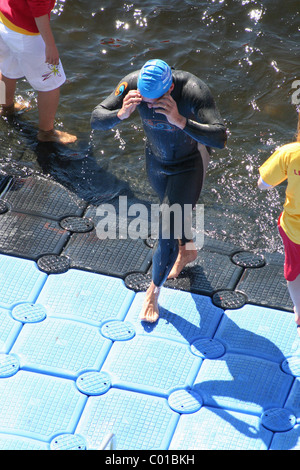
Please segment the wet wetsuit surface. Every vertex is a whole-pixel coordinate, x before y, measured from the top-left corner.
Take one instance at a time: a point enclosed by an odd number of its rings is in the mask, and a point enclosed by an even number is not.
[[[182,130],[168,122],[167,117],[149,108],[146,102],[142,102],[137,108],[141,117],[146,138],[146,146],[145,150],[147,173],[150,183],[158,195],[162,204],[170,205],[179,204],[182,209],[182,228],[186,227],[184,205],[194,207],[198,200],[202,188],[203,178],[203,164],[201,154],[198,147],[198,143],[211,147],[224,148],[226,140],[226,130],[222,119],[209,89],[204,82],[188,72],[172,70],[174,89],[171,94],[172,98],[176,101],[179,113],[188,119],[186,127]],[[156,286],[161,286],[165,281],[176,260],[178,252],[178,239],[172,217],[166,218],[161,213],[159,229],[159,237],[154,252],[152,274],[153,281]],[[92,114],[91,125],[93,129],[104,130],[110,129],[121,122],[117,115],[122,106],[124,96],[131,90],[136,90],[139,70],[128,75],[121,80],[114,92],[96,107]],[[189,238],[183,230],[181,240],[184,244]],[[168,231],[164,232],[163,224],[169,219]],[[162,235],[169,232],[168,239]]]

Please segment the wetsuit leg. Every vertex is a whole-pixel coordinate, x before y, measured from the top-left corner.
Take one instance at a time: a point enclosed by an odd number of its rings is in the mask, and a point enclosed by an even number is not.
[[[148,176],[152,185],[160,197],[161,203],[161,207],[159,225],[159,236],[154,248],[152,272],[152,276],[154,284],[159,287],[163,285],[175,262],[178,254],[178,239],[182,239],[182,244],[191,239],[191,233],[188,232],[191,225],[191,210],[196,204],[201,192],[203,179],[203,165],[201,156],[198,152],[196,157],[184,164],[168,166],[163,165],[153,160],[147,164]],[[177,217],[181,217],[179,225]],[[174,211],[170,210],[173,205]]]
[[[148,148],[146,148],[146,168],[148,179],[152,187],[158,196],[161,204],[164,197],[167,184],[168,175],[166,173],[164,169],[164,165],[155,158]]]

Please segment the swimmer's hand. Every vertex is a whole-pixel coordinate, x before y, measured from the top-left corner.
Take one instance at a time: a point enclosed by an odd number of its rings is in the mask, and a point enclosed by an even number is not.
[[[135,111],[136,107],[142,102],[142,97],[138,90],[130,90],[126,96],[124,98],[122,106],[117,115],[120,120],[123,120],[129,118],[131,114]]]
[[[172,97],[169,93],[167,93],[153,103],[147,105],[154,109],[156,113],[164,114],[166,116],[169,123],[178,127],[183,130],[186,125],[187,119],[179,113],[176,101]]]

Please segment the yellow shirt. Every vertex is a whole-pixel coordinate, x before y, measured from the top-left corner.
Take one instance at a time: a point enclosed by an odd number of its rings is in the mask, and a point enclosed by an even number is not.
[[[270,185],[275,186],[287,180],[286,197],[284,208],[280,223],[282,228],[290,239],[296,244],[300,244],[300,142],[295,142],[283,146],[276,150],[264,164],[259,169],[260,175],[263,181]]]

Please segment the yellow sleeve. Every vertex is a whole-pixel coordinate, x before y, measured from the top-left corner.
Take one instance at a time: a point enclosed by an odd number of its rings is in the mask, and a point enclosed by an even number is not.
[[[287,170],[286,151],[281,147],[274,152],[269,158],[259,169],[260,175],[264,182],[272,186],[275,186],[281,183],[287,179]]]

